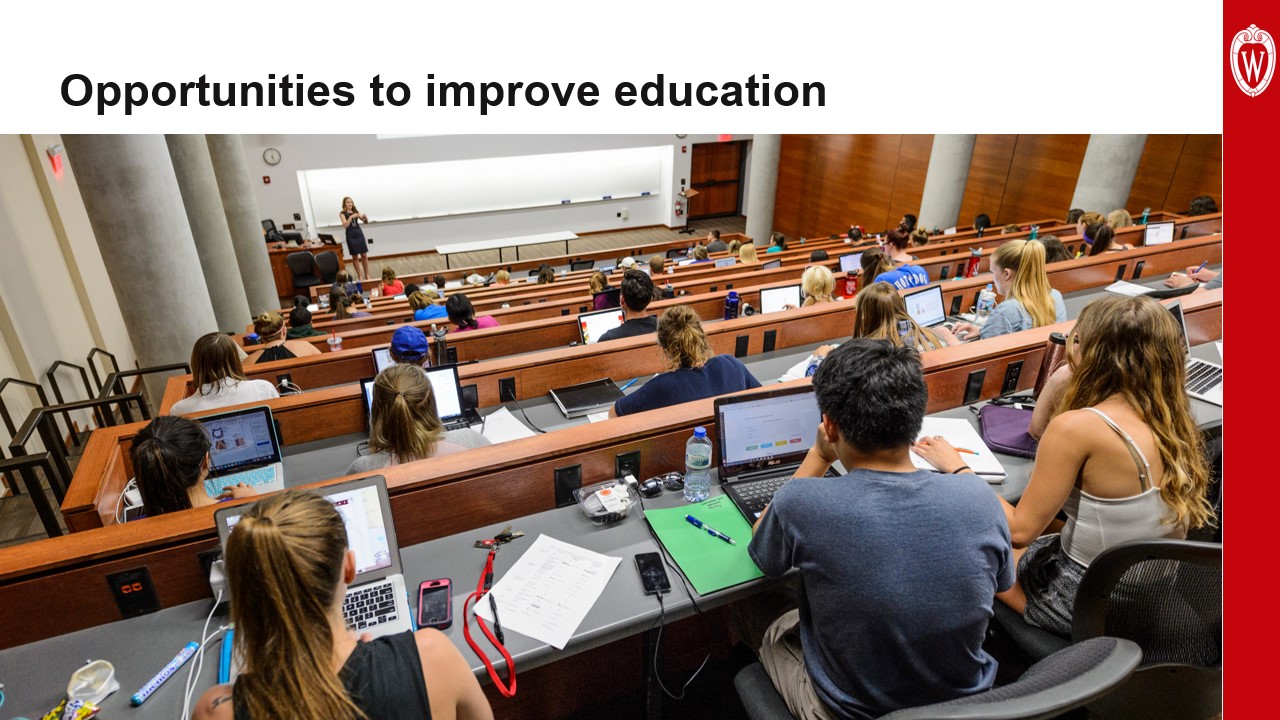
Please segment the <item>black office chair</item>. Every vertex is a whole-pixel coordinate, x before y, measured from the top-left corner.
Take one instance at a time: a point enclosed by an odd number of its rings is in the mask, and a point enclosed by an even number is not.
[[[678,248],[666,250],[665,257],[667,260],[679,258],[685,258],[687,250],[683,249]]]
[[[304,239],[302,233],[295,231],[280,231],[272,219],[266,219],[261,221],[261,225],[265,232],[265,238],[267,242],[286,242],[294,240],[302,243]]]
[[[594,268],[594,260],[580,260],[572,261],[570,267],[571,271],[588,270]]]
[[[1027,720],[1055,717],[1104,696],[1131,675],[1142,659],[1142,652],[1134,642],[1117,638],[1101,637],[1072,645],[1036,663],[1016,682],[955,700],[902,710],[882,716],[882,720]],[[789,720],[793,717],[761,664],[754,663],[738,673],[734,680],[735,688],[750,720]]]
[[[997,601],[995,605],[995,622],[1030,658],[1037,659],[1061,647],[1104,635],[1134,640],[1143,650],[1143,664],[1127,682],[1106,698],[1090,704],[1090,712],[1105,718],[1210,718],[1221,711],[1221,603],[1222,599],[1221,548],[1219,544],[1177,540],[1153,540],[1124,543],[1102,552],[1088,568],[1078,589],[1073,612],[1073,629],[1070,641],[1027,624],[1022,616]]]
[[[291,271],[295,289],[302,290],[321,284],[321,279],[316,273],[316,260],[310,252],[293,252],[286,257],[286,261]],[[300,294],[308,295],[309,293],[304,292]]]
[[[341,264],[336,253],[332,251],[326,251],[315,255],[315,262],[320,274],[321,282],[325,284],[332,284],[337,273],[340,269]]]
[[[534,277],[538,275],[540,270],[536,269],[532,269],[528,271],[528,277]]]

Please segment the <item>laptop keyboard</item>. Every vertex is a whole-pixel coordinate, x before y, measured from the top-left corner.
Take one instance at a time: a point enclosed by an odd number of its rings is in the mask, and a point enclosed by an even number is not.
[[[397,620],[398,616],[394,593],[394,582],[385,582],[350,590],[345,597],[343,605],[343,615],[348,627],[354,630],[359,630]]]
[[[276,474],[273,466],[264,467],[215,478],[209,478],[204,481],[205,490],[210,497],[217,497],[225,488],[242,483],[255,487],[276,481]]]
[[[754,516],[758,516],[771,501],[775,493],[784,485],[791,480],[791,476],[778,477],[734,483],[730,486],[737,495],[742,503]]]
[[[1191,393],[1203,394],[1210,390],[1222,381],[1223,368],[1209,363],[1194,361],[1188,366],[1187,388]]]

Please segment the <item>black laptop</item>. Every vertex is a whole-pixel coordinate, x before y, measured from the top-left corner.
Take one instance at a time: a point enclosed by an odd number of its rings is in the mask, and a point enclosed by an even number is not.
[[[821,416],[812,385],[803,385],[741,395],[718,398],[715,402],[717,465],[718,477],[723,490],[750,523],[754,523],[777,491],[791,478],[814,443]],[[835,471],[828,471],[827,476],[836,476]]]

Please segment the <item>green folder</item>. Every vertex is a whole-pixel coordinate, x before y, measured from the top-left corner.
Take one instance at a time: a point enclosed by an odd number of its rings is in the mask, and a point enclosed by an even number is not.
[[[751,528],[741,513],[727,496],[720,495],[699,503],[684,505],[675,508],[646,510],[644,514],[657,536],[698,593],[704,595],[762,577],[762,573],[749,556],[747,548],[751,538]],[[686,515],[690,515],[735,540],[737,544],[731,544],[686,521]]]

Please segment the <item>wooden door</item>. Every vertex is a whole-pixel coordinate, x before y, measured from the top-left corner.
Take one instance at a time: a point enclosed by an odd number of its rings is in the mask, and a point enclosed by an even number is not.
[[[740,214],[740,194],[744,148],[744,141],[698,144],[693,146],[692,153],[691,187],[701,193],[689,201],[689,216],[691,220]]]

